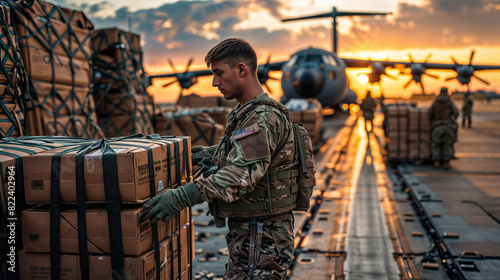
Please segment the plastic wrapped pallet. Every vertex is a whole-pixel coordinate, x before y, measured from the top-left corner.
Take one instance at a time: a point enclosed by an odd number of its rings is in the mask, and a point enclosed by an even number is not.
[[[154,133],[153,121],[155,108],[153,98],[148,93],[144,84],[145,74],[142,64],[142,52],[139,35],[113,28],[112,29],[94,30],[92,36],[94,54],[92,58],[94,69],[93,81],[94,85],[94,97],[100,125],[107,136],[122,136],[137,133],[149,134]]]
[[[224,126],[216,123],[208,114],[190,110],[182,110],[175,112],[167,112],[159,114],[155,117],[156,131],[161,135],[183,135],[191,137],[191,144],[194,146],[198,145],[209,146],[217,144],[220,137],[222,137],[224,133]]]
[[[0,47],[0,137],[15,137],[24,135],[23,124],[24,126],[24,114],[21,101],[29,98],[28,83],[28,79],[21,56],[21,52],[18,44],[13,22],[12,17],[11,10],[5,1],[0,1],[0,24],[2,31],[0,37],[1,42]]]

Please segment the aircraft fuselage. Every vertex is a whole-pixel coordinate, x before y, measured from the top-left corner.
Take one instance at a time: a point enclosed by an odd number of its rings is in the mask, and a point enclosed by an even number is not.
[[[299,51],[292,55],[289,61],[283,65],[281,82],[283,93],[282,104],[293,98],[316,98],[325,107],[333,107],[342,102],[346,96],[348,91],[348,81],[345,63],[334,54],[330,52],[320,49],[309,48],[304,50]]]

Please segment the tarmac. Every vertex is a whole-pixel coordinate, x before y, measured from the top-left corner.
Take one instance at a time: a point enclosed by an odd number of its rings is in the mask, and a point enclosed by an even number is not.
[[[376,116],[374,132],[370,137],[365,136],[363,120],[341,113],[326,118],[323,124],[325,143],[316,155],[317,178],[318,182],[310,211],[306,213],[296,213],[296,254],[288,279],[499,279],[500,271],[500,100],[493,99],[490,104],[479,100],[474,104],[471,128],[459,128],[458,141],[455,145],[455,159],[451,161],[451,168],[447,170],[412,160],[388,163],[384,159],[384,137],[380,127],[381,115]],[[193,279],[222,279],[228,257],[225,240],[226,228],[215,228],[211,216],[207,215],[206,203],[193,207],[195,226],[195,245],[196,255],[193,265]],[[428,106],[430,101],[418,101],[419,106]],[[461,101],[456,101],[457,107],[461,109]]]

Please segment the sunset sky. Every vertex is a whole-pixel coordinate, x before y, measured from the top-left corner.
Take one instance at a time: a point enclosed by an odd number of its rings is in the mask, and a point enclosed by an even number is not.
[[[460,63],[468,63],[470,51],[476,49],[473,64],[500,65],[500,0],[341,0],[337,1],[315,0],[300,0],[182,1],[160,0],[153,1],[121,0],[87,0],[82,4],[82,0],[57,0],[59,5],[84,11],[97,29],[115,27],[129,30],[129,17],[132,23],[132,32],[140,34],[144,53],[144,67],[149,74],[171,73],[172,69],[167,65],[167,59],[172,58],[178,71],[183,71],[190,56],[195,58],[191,70],[207,69],[203,58],[211,47],[227,37],[241,37],[250,42],[256,50],[260,63],[264,63],[271,53],[271,62],[287,60],[295,51],[312,46],[332,51],[332,19],[328,18],[284,23],[279,19],[330,12],[335,5],[338,10],[392,12],[388,17],[346,17],[338,19],[339,31],[339,56],[346,58],[409,61],[408,53],[412,54],[415,61],[422,61],[432,52],[429,62],[451,63],[450,54]],[[404,91],[403,85],[410,79],[410,75],[400,75],[398,81],[382,78],[382,86],[387,97],[408,97],[415,92],[420,92],[420,86],[413,84]],[[158,102],[175,102],[181,88],[176,85],[165,89],[160,86],[170,80],[157,80],[149,89]],[[500,90],[500,71],[478,71],[477,75],[491,83],[488,87],[473,78],[470,89]],[[362,97],[367,89],[372,89],[376,96],[380,87],[360,84],[357,76],[368,69],[348,70],[351,86]],[[433,92],[444,83],[444,79],[456,75],[453,71],[428,71],[439,76],[439,80],[423,77],[427,92]],[[218,94],[217,90],[211,87],[211,77],[201,78],[198,84],[190,88],[189,92]],[[280,82],[270,80],[269,84],[273,90],[272,98],[278,99],[281,95]],[[452,90],[465,90],[456,80],[445,84]],[[276,71],[272,76],[279,78],[282,74]],[[391,74],[398,75],[398,70],[389,70]]]

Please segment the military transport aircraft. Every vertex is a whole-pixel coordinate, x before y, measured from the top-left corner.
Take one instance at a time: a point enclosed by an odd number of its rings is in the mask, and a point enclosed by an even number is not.
[[[380,83],[383,76],[398,79],[386,72],[386,68],[398,68],[402,72],[409,68],[412,78],[405,84],[405,88],[413,81],[420,84],[425,94],[422,79],[423,75],[437,78],[437,76],[426,73],[426,69],[452,70],[456,71],[456,76],[447,78],[446,81],[456,79],[463,85],[468,85],[472,77],[486,84],[490,84],[476,75],[474,71],[487,70],[499,70],[500,66],[496,65],[472,65],[474,50],[470,54],[469,64],[460,64],[452,57],[454,64],[434,63],[428,63],[427,59],[422,63],[414,62],[410,54],[410,62],[382,61],[342,58],[337,57],[337,44],[336,17],[340,16],[367,15],[385,15],[389,13],[355,12],[341,12],[334,7],[332,12],[328,13],[282,20],[287,21],[327,17],[333,17],[333,52],[317,48],[304,49],[292,54],[288,61],[270,63],[270,56],[265,64],[258,66],[257,75],[260,82],[271,92],[266,82],[271,79],[277,80],[268,74],[272,71],[282,71],[281,84],[283,93],[281,102],[285,103],[292,98],[316,98],[325,107],[335,107],[343,104],[355,103],[357,98],[356,93],[349,89],[349,82],[346,72],[346,68],[369,68],[368,79],[369,83]],[[164,88],[178,81],[182,90],[187,89],[197,82],[197,77],[213,75],[210,70],[188,71],[193,59],[190,59],[184,72],[177,72],[171,60],[168,61],[175,73],[148,76],[150,84],[151,79],[172,77],[176,79],[164,85]]]

